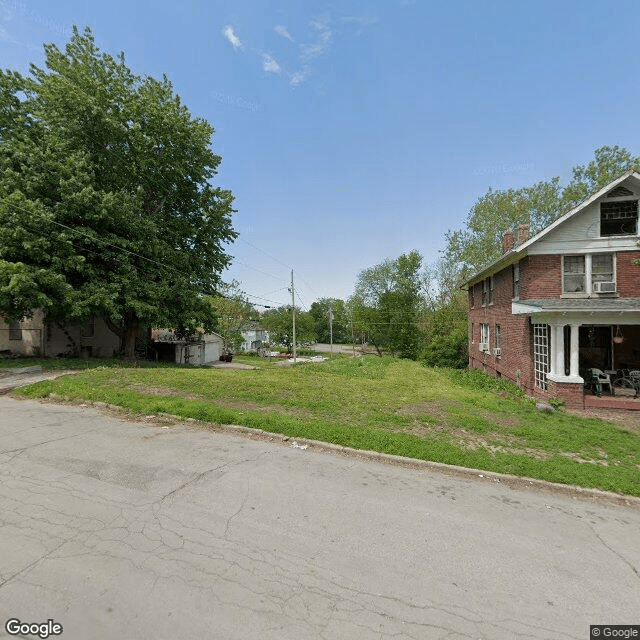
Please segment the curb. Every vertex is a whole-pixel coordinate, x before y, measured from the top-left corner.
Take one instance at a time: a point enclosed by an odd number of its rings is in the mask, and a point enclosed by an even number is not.
[[[233,425],[220,425],[198,422],[202,426],[209,426],[226,433],[248,437],[252,439],[274,442],[287,446],[294,442],[317,451],[337,454],[342,456],[397,466],[410,469],[429,471],[455,477],[468,478],[469,480],[499,483],[512,489],[525,490],[532,489],[598,503],[640,509],[640,498],[597,489],[557,483],[538,479],[458,466],[437,462],[411,458],[367,450],[354,449],[345,446],[302,438],[295,438],[258,429]]]

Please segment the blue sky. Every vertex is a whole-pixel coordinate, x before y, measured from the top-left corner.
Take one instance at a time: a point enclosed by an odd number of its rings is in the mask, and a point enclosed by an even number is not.
[[[0,65],[26,72],[29,62],[42,63],[42,42],[66,43],[72,24],[92,27],[99,47],[114,54],[122,50],[134,72],[156,76],[166,73],[192,114],[207,118],[216,129],[212,147],[224,158],[216,183],[235,192],[237,213],[233,221],[241,236],[229,250],[236,260],[224,278],[236,278],[255,303],[286,304],[291,267],[295,269],[298,298],[305,308],[320,296],[349,297],[360,270],[417,248],[428,263],[436,260],[447,230],[461,226],[470,207],[489,188],[519,187],[557,175],[567,180],[572,166],[589,161],[598,146],[617,144],[639,154],[636,2],[561,1],[526,3],[505,2],[392,0],[327,2],[243,1],[198,2],[69,0],[59,3],[22,0],[0,0]]]

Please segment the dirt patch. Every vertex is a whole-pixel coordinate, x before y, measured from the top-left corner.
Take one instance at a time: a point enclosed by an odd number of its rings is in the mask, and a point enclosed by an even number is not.
[[[302,417],[313,417],[312,413],[306,409],[297,407],[284,407],[280,405],[263,405],[252,401],[233,399],[219,398],[215,400],[215,404],[227,408],[242,410],[248,410],[263,413],[277,413],[282,415],[286,415]]]
[[[445,422],[449,416],[442,403],[425,401],[417,404],[404,405],[395,411],[395,414],[400,416],[411,417],[425,416],[439,422]]]
[[[140,392],[145,394],[166,397],[180,397],[192,400],[201,399],[203,396],[196,394],[189,393],[170,388],[149,386],[141,384],[135,384],[133,385],[128,385],[129,389]]]
[[[598,409],[589,408],[591,409],[580,410],[566,409],[567,413],[588,418],[598,418],[612,422],[636,434],[640,434],[640,411],[614,409],[616,410]]]

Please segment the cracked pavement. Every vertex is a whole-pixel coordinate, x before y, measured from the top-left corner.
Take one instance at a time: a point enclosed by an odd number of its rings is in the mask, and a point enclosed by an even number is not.
[[[585,639],[591,624],[638,624],[640,607],[640,510],[536,492],[511,489],[500,484],[353,459],[246,438],[183,424],[166,427],[122,421],[88,408],[41,403],[0,396],[0,637],[9,637],[3,623],[12,616],[24,622],[45,622],[49,617],[63,625],[62,640],[211,638],[228,640],[455,639]]]

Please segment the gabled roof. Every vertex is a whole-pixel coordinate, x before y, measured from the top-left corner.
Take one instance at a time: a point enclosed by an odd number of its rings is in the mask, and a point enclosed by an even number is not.
[[[465,284],[469,284],[485,277],[502,269],[527,254],[527,249],[533,244],[539,241],[552,231],[574,217],[599,198],[606,194],[628,178],[632,177],[640,182],[640,172],[630,169],[614,180],[603,187],[580,204],[572,209],[526,241],[514,247],[509,251],[501,256],[498,260],[484,267],[470,278],[466,280]]]

